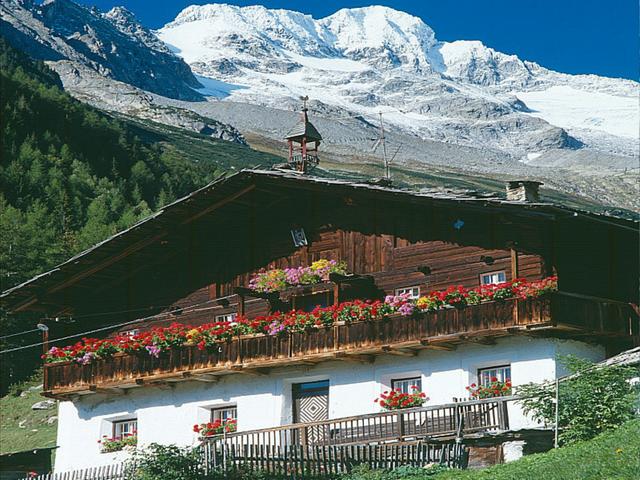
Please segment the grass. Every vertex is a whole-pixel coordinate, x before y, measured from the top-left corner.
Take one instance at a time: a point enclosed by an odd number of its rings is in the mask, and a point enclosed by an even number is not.
[[[615,430],[604,433],[589,441],[581,442],[544,453],[530,455],[511,463],[499,465],[482,470],[448,471],[435,476],[424,477],[436,480],[625,480],[640,479],[640,418],[627,423]]]
[[[0,454],[8,453],[37,448],[51,447],[56,445],[57,421],[48,422],[52,418],[57,416],[57,405],[45,410],[31,410],[32,405],[46,399],[40,395],[42,391],[42,372],[38,371],[29,380],[12,386],[7,395],[0,398]]]

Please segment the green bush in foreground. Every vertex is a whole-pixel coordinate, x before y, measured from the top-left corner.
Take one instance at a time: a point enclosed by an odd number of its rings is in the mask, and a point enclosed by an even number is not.
[[[437,464],[432,466],[423,468],[403,466],[392,470],[374,470],[365,466],[356,468],[352,473],[341,476],[339,480],[416,480],[428,478],[430,479],[442,472],[446,472],[450,470],[447,466]]]
[[[622,366],[596,366],[590,362],[571,355],[558,359],[574,376],[559,383],[559,444],[563,445],[582,440],[588,440],[605,431],[616,428],[632,418],[638,397],[638,388],[628,380],[639,375],[638,367]],[[531,413],[535,419],[552,426],[555,422],[555,402],[556,388],[554,384],[528,384],[517,388],[517,393],[525,398],[521,401],[525,413]]]
[[[428,478],[436,480],[629,480],[640,479],[640,419],[635,419],[616,429],[608,431],[589,441],[579,442],[544,453],[526,456],[517,461],[480,470],[450,471]]]

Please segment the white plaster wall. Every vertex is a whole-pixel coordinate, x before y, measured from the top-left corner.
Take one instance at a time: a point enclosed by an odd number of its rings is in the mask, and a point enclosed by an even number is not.
[[[362,364],[343,361],[328,362],[315,366],[279,369],[265,376],[236,374],[223,377],[218,383],[185,382],[159,387],[148,386],[129,390],[123,395],[97,394],[81,397],[74,402],[60,402],[59,412],[58,445],[55,468],[56,472],[116,463],[127,457],[123,452],[100,453],[97,441],[104,434],[110,435],[110,421],[137,416],[139,445],[154,443],[189,445],[195,444],[198,438],[192,430],[193,425],[208,420],[211,407],[235,404],[238,410],[238,429],[243,430],[270,427],[291,422],[291,385],[295,383],[328,379],[330,383],[329,402],[330,418],[377,412],[380,408],[373,401],[381,392],[389,388],[391,378],[422,375],[423,388],[431,405],[451,402],[454,397],[467,397],[466,386],[476,381],[477,368],[511,363],[513,385],[553,379],[560,370],[556,363],[556,355],[571,353],[594,360],[604,359],[604,348],[579,342],[518,336],[500,339],[496,345],[463,344],[454,351],[422,350],[416,357],[378,356],[373,364]],[[509,408],[510,426],[514,429],[536,426],[522,414],[519,406],[511,404]]]

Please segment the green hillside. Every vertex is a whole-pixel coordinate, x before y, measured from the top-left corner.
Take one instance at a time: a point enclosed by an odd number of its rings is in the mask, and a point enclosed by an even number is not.
[[[277,157],[237,144],[148,122],[117,118],[77,101],[64,92],[58,76],[43,63],[31,59],[0,38],[0,111],[1,123],[0,206],[0,291],[22,282],[127,227],[172,201],[198,188],[224,172],[260,164],[267,165],[277,161]],[[0,385],[0,392],[5,392],[10,383],[24,379],[39,363],[37,349],[3,356]],[[38,318],[26,315],[16,317],[0,314],[0,329],[4,335],[33,328]],[[36,333],[0,341],[0,350],[39,341]]]
[[[480,471],[450,471],[431,478],[439,480],[599,480],[631,480],[640,478],[640,420],[636,419],[627,423],[615,430],[604,433],[590,441],[580,442],[545,453],[527,456],[515,462],[493,467]]]
[[[0,454],[39,448],[56,446],[57,418],[57,404],[48,405],[47,409],[35,410],[31,406],[47,400],[40,395],[42,391],[42,375],[40,371],[30,379],[22,383],[14,385],[6,395],[0,398]]]

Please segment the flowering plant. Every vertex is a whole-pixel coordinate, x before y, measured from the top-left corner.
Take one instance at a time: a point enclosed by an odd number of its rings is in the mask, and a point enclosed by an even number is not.
[[[104,453],[119,451],[129,446],[137,446],[137,431],[134,430],[132,433],[123,435],[124,436],[110,437],[104,435],[101,440],[97,440],[101,448],[101,452]]]
[[[420,391],[417,386],[413,385],[411,393],[404,393],[397,389],[383,392],[374,402],[379,404],[384,410],[395,410],[407,408],[420,407],[428,400],[425,393]]]
[[[223,420],[218,419],[212,422],[197,424],[193,426],[193,431],[198,434],[202,437],[207,437],[224,433],[224,432],[228,433],[235,432],[237,428],[237,420],[229,418],[231,419]]]
[[[503,382],[497,379],[497,377],[491,377],[489,385],[478,385],[474,383],[466,387],[470,394],[471,398],[476,399],[480,399],[497,397],[511,395],[512,391],[511,379],[507,379]]]
[[[451,287],[443,291],[436,291],[414,300],[407,295],[387,296],[384,301],[376,300],[354,300],[327,307],[317,307],[311,312],[293,310],[286,313],[278,312],[250,319],[241,316],[232,321],[212,322],[197,326],[191,326],[175,323],[167,327],[157,327],[131,335],[121,335],[108,339],[84,338],[75,344],[64,347],[53,347],[41,357],[48,363],[64,361],[73,361],[84,366],[100,358],[108,358],[119,352],[148,355],[157,358],[166,352],[186,345],[195,346],[200,350],[215,348],[222,342],[227,342],[241,335],[254,334],[281,335],[306,332],[312,329],[330,327],[338,322],[348,323],[381,320],[393,314],[410,315],[417,313],[437,310],[447,305],[460,307],[510,298],[535,298],[557,289],[557,276],[534,282],[519,279],[501,284],[484,286],[474,289],[466,289],[461,286]]]
[[[329,274],[334,273],[345,275],[347,272],[346,263],[333,260],[322,259],[312,263],[311,266],[295,267],[280,269],[264,270],[259,272],[252,277],[249,283],[249,288],[258,292],[272,292],[281,291],[291,286],[308,285],[314,284],[329,280]]]
[[[411,300],[409,292],[405,294],[397,295],[394,296],[390,295],[385,297],[385,303],[389,305],[396,311],[401,314],[406,316],[410,316],[414,311],[416,307],[415,303]]]

